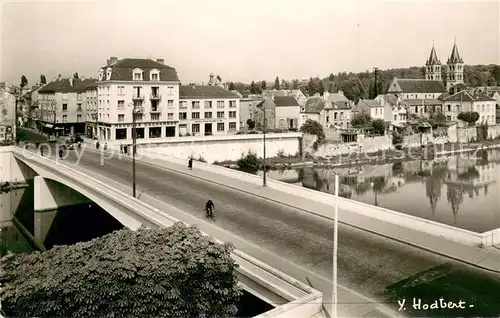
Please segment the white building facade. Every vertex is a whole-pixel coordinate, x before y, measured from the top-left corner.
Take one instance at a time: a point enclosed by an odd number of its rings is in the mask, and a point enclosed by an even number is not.
[[[133,113],[135,113],[137,139],[172,137],[179,136],[178,127],[179,90],[180,82],[175,69],[164,64],[162,58],[155,61],[148,59],[132,59],[128,58],[120,60],[112,56],[105,67],[100,68],[97,86],[97,138],[108,140],[132,139]]]

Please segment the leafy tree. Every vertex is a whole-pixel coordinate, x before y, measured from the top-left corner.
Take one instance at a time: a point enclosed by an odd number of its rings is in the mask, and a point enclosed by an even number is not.
[[[253,94],[257,94],[258,92],[257,86],[253,80],[250,85],[250,93]]]
[[[8,316],[25,317],[226,317],[235,315],[241,293],[235,273],[237,266],[231,256],[232,246],[228,244],[220,244],[205,236],[195,227],[187,227],[180,222],[170,227],[158,229],[120,230],[88,242],[67,246],[57,246],[43,253],[8,255],[2,259],[0,281],[3,285],[0,294],[3,309]]]
[[[246,122],[249,129],[251,130],[255,128],[255,124],[256,124],[254,120],[251,119],[247,119],[247,122]]]
[[[40,76],[40,84],[42,85],[46,84],[46,78],[42,73]]]
[[[392,143],[395,147],[395,148],[399,150],[402,149],[402,145],[404,141],[404,137],[400,134],[395,133],[392,137]]]
[[[281,89],[290,89],[289,84],[286,80],[282,79],[281,78],[281,83],[280,85]]]
[[[73,77],[74,79],[78,79],[79,77],[78,73],[76,73],[78,72],[74,73]]]
[[[228,89],[232,91],[235,90],[236,90],[234,82],[230,82],[228,88]]]
[[[376,119],[372,121],[371,124],[374,131],[375,132],[380,134],[384,134],[386,129],[386,125],[384,121],[385,120],[380,119]]]
[[[494,65],[491,72],[492,74],[492,76],[499,85],[500,85],[500,65]]]
[[[457,115],[457,119],[467,122],[469,125],[470,126],[474,126],[475,123],[479,118],[480,117],[478,112],[468,111],[470,112],[461,112]]]
[[[326,137],[322,125],[316,121],[309,119],[300,127],[300,131],[306,134],[315,135],[318,137],[313,145],[313,148],[317,151],[318,147],[325,143],[326,139]]]
[[[261,83],[261,90],[266,90],[267,88],[267,84],[265,80],[264,79]]]
[[[292,88],[295,90],[299,89],[299,81],[298,79],[294,79],[292,82]]]
[[[334,74],[333,73],[330,73],[329,77],[328,75],[328,81],[333,82],[334,82],[335,78]]]
[[[243,156],[237,161],[237,163],[239,170],[247,173],[256,174],[260,167],[261,166],[260,161],[255,153],[249,151],[246,156],[241,155]]]
[[[355,114],[354,114],[351,120],[351,126],[354,127],[365,127],[369,125],[371,123],[372,119],[370,115],[363,113],[357,113]]]
[[[274,88],[278,90],[280,89],[280,82],[279,77],[276,77],[275,81]]]
[[[20,85],[21,89],[25,87],[27,84],[28,86],[28,81],[26,77],[24,76],[26,75],[22,75],[21,77],[21,81]]]

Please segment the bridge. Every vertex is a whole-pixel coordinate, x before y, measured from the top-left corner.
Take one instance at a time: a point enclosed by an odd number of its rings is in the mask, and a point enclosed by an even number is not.
[[[262,188],[257,177],[230,170],[196,162],[193,170],[188,170],[185,161],[140,150],[136,166],[138,190],[140,201],[160,211],[168,211],[169,215],[190,224],[198,225],[203,231],[223,241],[230,241],[240,250],[264,262],[299,281],[322,292],[324,305],[328,310],[331,302],[332,284],[332,250],[333,224],[329,215],[333,212],[332,196],[270,180],[267,188]],[[350,202],[343,202],[340,212],[339,239],[339,312],[347,312],[346,316],[395,317],[395,313],[379,303],[374,296],[384,293],[385,287],[421,273],[451,262],[449,257],[440,256],[436,249],[454,249],[465,255],[463,248],[443,239],[414,229],[385,222],[348,211],[349,204],[354,208],[380,214],[375,208]],[[83,152],[71,152],[67,158],[44,168],[54,169],[72,168],[88,177],[92,177],[121,192],[131,194],[131,159],[113,152],[105,153],[86,148]],[[216,203],[217,223],[206,222],[202,215],[204,203],[209,197]],[[31,154],[21,151],[17,151],[13,154],[18,161],[29,162]],[[452,264],[465,271],[472,271],[457,262]],[[457,286],[461,290],[474,293],[471,287]],[[402,216],[388,214],[393,218]],[[425,248],[425,244],[436,248]],[[476,253],[467,251],[467,255]],[[363,296],[357,292],[363,290]]]

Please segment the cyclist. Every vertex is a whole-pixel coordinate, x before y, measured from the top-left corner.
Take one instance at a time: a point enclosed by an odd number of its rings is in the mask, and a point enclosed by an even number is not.
[[[212,218],[214,213],[214,209],[215,205],[214,204],[211,200],[208,200],[206,204],[206,216]]]

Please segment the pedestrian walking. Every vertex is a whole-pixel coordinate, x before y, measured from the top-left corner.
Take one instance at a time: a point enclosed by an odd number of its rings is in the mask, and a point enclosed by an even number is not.
[[[100,145],[99,141],[97,141],[96,144],[96,149],[99,149]]]
[[[44,147],[40,147],[40,155],[43,156],[44,154]]]
[[[37,140],[35,143],[36,149],[40,148],[39,147],[39,143]]]
[[[193,165],[193,161],[192,157],[190,157],[188,163],[188,167],[191,171]]]
[[[104,147],[104,151],[108,150],[107,149],[107,142],[105,142]]]
[[[120,153],[124,153],[124,145],[122,144],[120,144]]]

